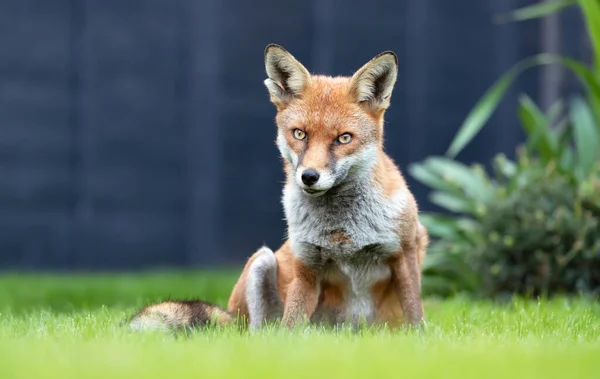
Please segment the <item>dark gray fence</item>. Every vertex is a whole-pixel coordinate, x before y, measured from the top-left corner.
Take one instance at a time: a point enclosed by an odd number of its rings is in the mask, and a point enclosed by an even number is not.
[[[0,10],[0,269],[127,269],[166,266],[203,266],[240,263],[263,242],[276,249],[284,237],[285,227],[280,202],[283,175],[275,143],[274,111],[264,88],[263,49],[270,41],[282,44],[315,72],[348,75],[381,50],[392,49],[400,56],[400,74],[387,119],[386,149],[402,167],[433,154],[443,154],[464,116],[496,77],[520,58],[541,50],[540,22],[500,25],[492,23],[492,16],[527,2],[506,0],[374,0],[369,2],[264,0],[247,1],[233,0],[2,0]],[[478,140],[460,156],[465,161],[487,161],[500,150],[511,154],[521,137],[514,113],[516,90],[539,95],[538,74],[524,77]],[[566,18],[573,41],[582,39],[576,14]],[[408,178],[423,208],[429,209],[426,189]]]

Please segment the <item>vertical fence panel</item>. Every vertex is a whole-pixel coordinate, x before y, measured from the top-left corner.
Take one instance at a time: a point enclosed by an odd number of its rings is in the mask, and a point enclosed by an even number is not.
[[[224,132],[219,119],[222,89],[219,85],[219,78],[222,68],[222,48],[227,47],[221,44],[222,25],[223,21],[221,0],[209,0],[200,2],[195,0],[185,0],[181,20],[181,37],[185,41],[182,45],[182,70],[186,79],[183,103],[181,108],[183,125],[187,130],[185,146],[187,166],[187,184],[186,191],[187,201],[186,220],[187,262],[191,265],[212,265],[224,261],[223,253],[218,242],[219,201],[220,197],[221,137]]]
[[[63,265],[65,252],[68,251],[70,190],[69,153],[70,144],[69,131],[70,98],[69,85],[69,55],[70,13],[69,0],[0,1],[0,49],[2,53],[0,62],[0,267],[57,267]]]
[[[179,32],[178,4],[159,0],[139,0],[133,1],[107,0],[100,2],[86,2],[85,14],[86,20],[82,82],[83,110],[82,127],[86,129],[87,142],[86,167],[82,181],[89,196],[89,202],[86,206],[86,224],[82,234],[77,266],[93,268],[119,268],[183,264],[185,233],[185,151],[183,147],[187,140],[185,126],[179,122],[178,90],[179,60],[178,50]]]
[[[468,111],[495,79],[517,60],[540,50],[539,22],[493,24],[492,15],[527,4],[529,0],[465,0],[457,3],[444,0],[376,0],[366,5],[333,0],[302,2],[295,1],[185,0],[82,1],[0,0],[0,22],[4,27],[0,42],[3,53],[0,66],[0,267],[112,269],[194,265],[240,264],[262,243],[277,249],[286,235],[280,195],[284,178],[276,142],[275,110],[264,87],[265,74],[263,56],[265,45],[274,42],[283,45],[313,72],[349,76],[375,54],[391,48],[399,55],[400,71],[386,125],[386,150],[402,168],[431,154],[443,154]],[[524,75],[482,133],[461,155],[460,160],[485,162],[498,152],[512,153],[522,137],[515,115],[516,93],[525,91],[537,99],[538,75]],[[426,189],[406,175],[423,209],[430,209]],[[568,31],[562,45],[580,52],[581,31]],[[571,12],[565,16],[565,25],[572,25],[576,19]]]

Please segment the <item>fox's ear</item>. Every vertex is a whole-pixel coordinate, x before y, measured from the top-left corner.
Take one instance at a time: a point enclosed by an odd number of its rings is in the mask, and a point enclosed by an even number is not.
[[[397,78],[398,62],[397,56],[392,51],[386,51],[373,58],[357,71],[352,77],[350,83],[350,90],[354,95],[357,102],[366,104],[374,111],[382,111],[388,108],[392,92]]]
[[[281,46],[274,44],[269,44],[265,50],[265,66],[268,77],[264,82],[270,94],[272,102],[279,106],[285,105],[295,97],[300,95],[310,80],[310,74],[306,68]]]

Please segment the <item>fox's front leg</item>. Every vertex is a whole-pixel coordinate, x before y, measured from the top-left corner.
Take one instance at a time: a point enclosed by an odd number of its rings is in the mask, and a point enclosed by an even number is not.
[[[419,259],[420,250],[419,252],[419,246],[412,244],[403,248],[395,261],[393,266],[395,286],[404,316],[406,322],[413,326],[419,325],[424,326],[424,312],[421,295],[421,275]]]
[[[282,325],[290,329],[306,319],[309,320],[313,314],[317,306],[319,295],[319,288],[317,276],[314,271],[299,261],[295,261],[293,268],[294,272],[292,280],[287,290],[287,295],[285,300],[284,311],[282,319]]]

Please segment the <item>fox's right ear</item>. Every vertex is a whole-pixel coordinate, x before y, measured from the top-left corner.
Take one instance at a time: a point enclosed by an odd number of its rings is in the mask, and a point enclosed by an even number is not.
[[[270,94],[271,100],[276,106],[284,106],[290,102],[293,98],[300,95],[310,80],[310,74],[306,68],[281,46],[274,44],[269,44],[265,50],[265,66],[268,77],[264,82]]]

